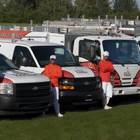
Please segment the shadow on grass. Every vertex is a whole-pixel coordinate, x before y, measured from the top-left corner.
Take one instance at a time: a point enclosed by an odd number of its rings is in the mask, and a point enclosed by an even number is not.
[[[127,105],[131,104],[140,103],[140,95],[126,95],[122,96],[116,96],[110,99],[109,106],[115,107],[121,105]],[[79,112],[92,111],[104,109],[103,108],[102,104],[101,99],[100,101],[95,104],[94,104],[89,107],[87,105],[87,108],[83,106],[79,107],[72,106],[72,105],[67,106],[63,106],[62,105],[61,110],[64,115],[66,112]]]
[[[140,103],[140,95],[139,94],[137,95],[128,95],[120,96],[116,96],[111,99],[109,104],[113,106],[125,105],[126,103],[126,105],[131,104]]]
[[[83,112],[92,111],[101,110],[103,109],[101,101],[100,101],[95,104],[88,106],[89,105],[85,106],[75,106],[71,104],[67,105],[61,105],[61,110],[60,108],[61,113],[65,115],[68,112]],[[50,107],[49,111],[44,115],[40,113],[41,114],[37,114],[21,115],[4,116],[0,116],[0,120],[12,120],[10,121],[19,120],[33,120],[39,117],[54,117],[56,116],[55,113],[53,105],[52,107]],[[131,104],[140,103],[140,95],[126,95],[128,96],[124,95],[126,96],[116,96],[111,99],[109,103],[109,106],[115,107],[121,105],[127,105]]]
[[[19,120],[35,120],[33,119],[37,118],[41,116],[41,114],[29,114],[27,115],[4,115],[0,116],[0,121],[3,120],[12,120],[10,121]]]

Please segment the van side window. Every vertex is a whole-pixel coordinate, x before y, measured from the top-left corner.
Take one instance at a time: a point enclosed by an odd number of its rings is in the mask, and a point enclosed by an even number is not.
[[[93,45],[95,47],[96,59],[100,60],[101,58],[101,53],[100,46],[99,42],[91,40],[83,41],[85,40],[80,40],[79,43],[79,56],[85,58],[89,60],[90,58],[90,46]]]
[[[15,65],[19,67],[21,66],[25,66],[24,65],[22,62],[23,58],[27,58],[27,66],[33,67],[37,67],[33,58],[31,54],[28,49],[29,48],[18,46],[16,46],[14,52],[12,60]]]
[[[90,58],[90,54],[89,49],[90,51],[90,46],[89,46],[82,40],[80,40],[79,43],[79,56],[85,58],[89,60]]]

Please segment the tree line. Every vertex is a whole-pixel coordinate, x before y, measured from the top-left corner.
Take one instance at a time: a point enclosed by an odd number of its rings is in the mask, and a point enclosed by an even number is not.
[[[136,0],[85,0],[0,0],[0,22],[15,23],[30,23],[28,22],[33,19],[34,23],[41,23],[45,20],[59,20],[62,18],[67,17],[68,13],[72,18],[81,18],[84,14],[86,18],[97,19],[98,15],[102,16],[100,17],[104,19],[106,14],[110,18],[114,18],[115,15],[119,18],[122,14],[125,19],[135,19],[137,15],[139,17],[140,13],[137,2]]]

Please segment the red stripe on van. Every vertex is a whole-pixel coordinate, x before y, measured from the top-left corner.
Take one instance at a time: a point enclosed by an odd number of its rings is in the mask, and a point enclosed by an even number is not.
[[[32,31],[25,31],[11,30],[0,30],[0,38],[11,39],[12,34],[15,34],[15,39],[20,39],[27,34],[31,32]]]

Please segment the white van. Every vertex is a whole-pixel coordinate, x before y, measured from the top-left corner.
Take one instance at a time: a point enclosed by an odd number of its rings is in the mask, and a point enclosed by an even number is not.
[[[51,90],[50,80],[46,77],[36,73],[20,70],[7,58],[2,54],[0,54],[0,115],[6,115],[25,114],[40,113],[48,110],[48,108],[52,105],[53,97]]]
[[[41,74],[44,70],[45,65],[49,64],[50,60],[49,61],[50,55],[52,55],[53,54],[57,56],[57,62],[62,68],[63,72],[63,76],[60,80],[60,88],[59,86],[60,94],[60,102],[63,103],[72,103],[75,105],[79,105],[92,104],[96,102],[101,99],[102,99],[103,91],[101,87],[101,82],[99,76],[90,69],[87,68],[80,65],[78,60],[76,58],[70,51],[68,48],[62,45],[51,43],[32,41],[17,41],[12,43],[10,40],[0,40],[0,52],[4,54],[10,59],[14,62],[14,64],[18,66],[21,70],[25,70]]]
[[[74,55],[79,57],[79,61],[82,65],[87,67],[93,70],[93,71],[97,70],[98,66],[98,62],[102,59],[103,59],[103,52],[107,50],[110,54],[109,58],[110,60],[113,64],[115,69],[114,78],[112,78],[112,81],[114,81],[113,96],[140,94],[140,56],[138,44],[140,45],[140,37],[135,38],[124,34],[115,34],[111,36],[99,35],[85,35],[81,33],[70,33],[62,34],[58,33],[40,32],[30,32],[21,39],[26,39],[26,40],[30,38],[30,39],[35,40],[46,41],[56,43],[58,43],[62,45],[65,45]],[[96,58],[91,60],[92,59],[88,56],[91,52],[90,47],[93,46],[96,51],[95,52]]]

